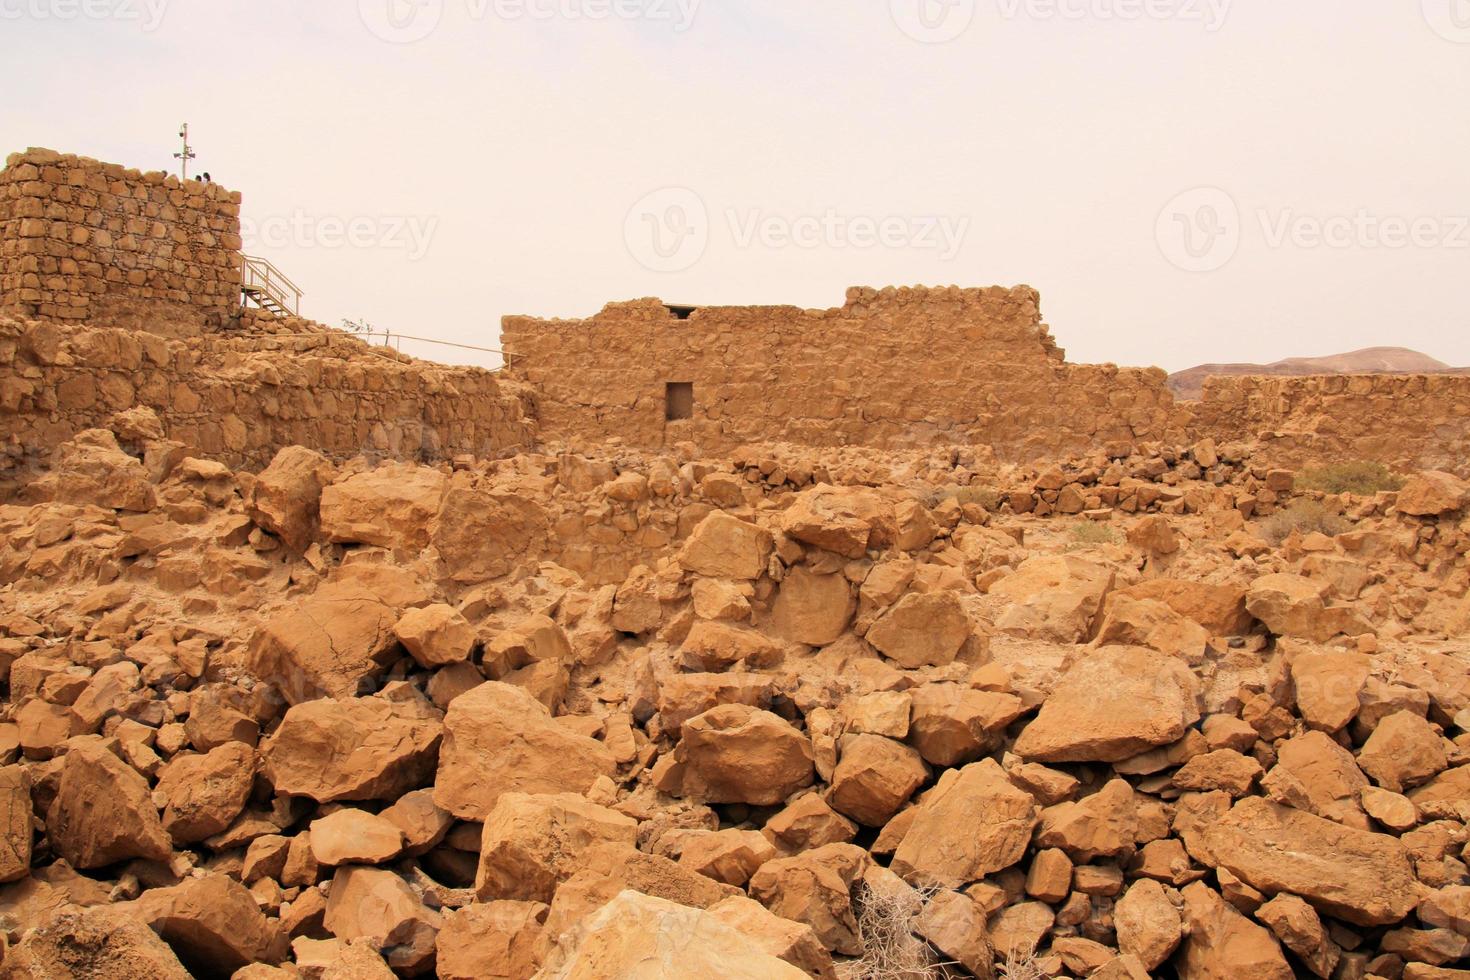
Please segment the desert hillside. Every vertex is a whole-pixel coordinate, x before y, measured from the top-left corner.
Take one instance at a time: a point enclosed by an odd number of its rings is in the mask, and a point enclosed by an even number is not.
[[[1319,357],[1288,358],[1268,364],[1242,363],[1215,363],[1198,365],[1169,375],[1168,385],[1178,399],[1196,400],[1201,397],[1204,380],[1212,375],[1304,375],[1364,373],[1373,374],[1421,374],[1470,372],[1468,368],[1456,368],[1420,352],[1400,347],[1372,347],[1346,353]]]

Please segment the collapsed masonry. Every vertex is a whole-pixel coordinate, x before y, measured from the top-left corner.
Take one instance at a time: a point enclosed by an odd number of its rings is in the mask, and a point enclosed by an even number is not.
[[[507,321],[507,341],[525,358],[516,378],[413,361],[303,321],[218,314],[218,294],[167,285],[182,257],[132,243],[153,273],[94,276],[98,238],[77,233],[67,168],[28,157],[37,179],[8,182],[3,201],[56,199],[35,216],[1,222],[0,255],[36,258],[0,314],[0,430],[19,477],[0,498],[0,978],[589,980],[631,975],[679,978],[1049,977],[1466,980],[1470,939],[1470,482],[1431,470],[1355,494],[1307,487],[1281,458],[1464,459],[1467,389],[1445,378],[1222,379],[1197,407],[1173,405],[1159,372],[1067,365],[1046,334],[1031,289],[854,291],[841,310],[667,308],[655,300],[615,305],[588,322]],[[105,170],[128,201],[178,188]]]

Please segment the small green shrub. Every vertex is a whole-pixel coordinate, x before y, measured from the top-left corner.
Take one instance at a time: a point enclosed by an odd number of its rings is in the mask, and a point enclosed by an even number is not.
[[[1315,531],[1332,537],[1352,529],[1352,522],[1326,508],[1320,501],[1299,499],[1262,520],[1260,525],[1263,536],[1273,544],[1279,545],[1295,530],[1305,535]]]
[[[1114,544],[1119,542],[1120,538],[1116,529],[1108,524],[1090,521],[1082,521],[1073,525],[1070,530],[1071,535],[1075,542],[1082,545],[1091,545]]]
[[[1372,495],[1382,491],[1398,491],[1405,482],[1383,464],[1375,461],[1355,460],[1306,469],[1298,481],[1299,488],[1333,494],[1348,493],[1364,496]]]

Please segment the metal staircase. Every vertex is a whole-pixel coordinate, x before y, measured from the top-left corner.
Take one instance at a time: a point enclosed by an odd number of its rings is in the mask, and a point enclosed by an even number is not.
[[[302,291],[269,261],[258,257],[242,256],[242,303],[247,305],[252,302],[260,308],[277,316],[298,315]]]

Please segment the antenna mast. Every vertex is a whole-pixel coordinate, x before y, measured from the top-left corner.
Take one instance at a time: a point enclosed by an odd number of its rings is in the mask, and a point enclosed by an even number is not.
[[[187,122],[181,125],[179,135],[183,142],[182,151],[173,154],[174,158],[181,160],[181,180],[187,181],[187,170],[189,161],[197,156],[189,145],[188,138],[189,127]]]

